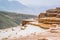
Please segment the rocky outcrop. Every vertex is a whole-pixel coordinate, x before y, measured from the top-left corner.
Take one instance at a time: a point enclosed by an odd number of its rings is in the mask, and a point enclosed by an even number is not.
[[[46,13],[46,17],[56,17],[57,13]]]
[[[25,20],[22,22],[22,26],[26,25],[26,24],[31,24],[36,26],[38,26],[43,28],[52,28],[52,27],[56,27],[57,25],[60,25],[60,8],[58,7],[56,9],[48,9],[48,10],[46,10],[46,13],[40,13],[38,16],[37,20],[33,18],[34,20],[32,21],[32,20]],[[38,24],[34,23],[32,23],[38,21]],[[36,20],[36,21],[34,21],[34,20]],[[55,23],[56,25],[54,25]]]
[[[58,7],[55,9],[50,9],[46,10],[46,13],[42,13],[41,12],[39,16],[42,17],[42,14],[43,14],[47,17],[55,17],[60,14],[60,8]]]
[[[52,17],[47,17],[43,18],[40,18],[39,21],[41,23],[53,24],[60,24],[60,18]]]
[[[50,9],[46,10],[46,13],[45,14],[43,13],[40,14],[38,18],[38,22],[51,24],[60,24],[60,8],[58,7],[55,9]],[[45,17],[41,15],[42,14],[46,15],[45,16]]]
[[[30,22],[34,22],[36,20],[32,18],[33,19],[24,19],[22,22],[22,26],[23,26]]]
[[[13,28],[11,30],[10,29],[6,29],[7,31],[5,32],[5,30],[3,30],[3,32],[0,32],[0,34],[4,33],[5,34],[5,33],[11,33],[11,34],[9,34],[8,36],[6,35],[7,37],[6,38],[3,38],[3,36],[6,36],[4,35],[2,36],[2,40],[60,40],[60,27],[59,27],[60,26],[60,14],[59,13],[54,13],[57,12],[57,11],[54,10],[54,12],[52,11],[53,12],[49,11],[45,13],[42,13],[38,16],[38,19],[27,19],[22,21],[22,25],[23,27],[22,27],[22,30],[20,29],[20,26],[19,27]],[[59,8],[56,8],[56,10],[60,10]],[[27,28],[24,28],[26,26]],[[50,14],[49,12],[51,12]],[[58,26],[57,28],[56,26]],[[57,24],[59,24],[57,25]],[[19,29],[17,30],[17,29]],[[24,29],[26,29],[24,30]],[[43,29],[44,28],[44,29]],[[5,32],[5,33],[4,33]]]
[[[40,18],[46,17],[46,13],[39,13],[41,14],[37,17]]]
[[[60,14],[56,14],[58,15],[55,17],[60,18]]]

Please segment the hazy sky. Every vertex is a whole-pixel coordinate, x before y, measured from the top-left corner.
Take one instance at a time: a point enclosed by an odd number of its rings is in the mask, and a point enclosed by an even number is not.
[[[29,14],[32,14],[37,15],[41,12],[51,8],[60,7],[60,0],[0,0],[0,10],[5,10],[18,12]]]

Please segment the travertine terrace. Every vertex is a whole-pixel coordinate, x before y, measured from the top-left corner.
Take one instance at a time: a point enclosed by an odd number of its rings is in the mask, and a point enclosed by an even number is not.
[[[2,38],[1,40],[60,40],[60,7],[58,7],[54,9],[48,9],[48,10],[46,10],[46,13],[40,13],[39,16],[36,19],[33,18],[33,19],[24,20],[22,22],[21,28],[20,27],[13,28],[14,30],[12,31],[12,28],[6,29],[4,31],[2,29],[0,34],[1,36],[0,37]],[[8,36],[6,35],[5,34],[8,34]],[[3,33],[3,36],[1,34]],[[5,35],[6,37],[3,37]],[[7,30],[7,32],[5,32]],[[10,33],[9,31],[11,31]],[[5,32],[4,34],[3,32]],[[9,36],[10,35],[10,36]],[[11,36],[12,35],[12,36]]]
[[[46,28],[57,27],[55,26],[60,25],[60,7],[58,7],[54,9],[50,9],[46,10],[46,13],[40,13],[37,18],[33,20],[25,20],[22,22],[22,26],[23,26],[28,23],[31,24],[42,27],[42,28]],[[34,24],[30,22],[34,22],[34,20],[35,20],[39,23],[38,24]]]

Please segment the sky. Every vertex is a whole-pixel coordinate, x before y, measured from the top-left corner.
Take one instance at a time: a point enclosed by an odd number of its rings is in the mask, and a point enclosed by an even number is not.
[[[37,15],[41,13],[39,12],[44,12],[48,9],[58,7],[60,7],[60,0],[0,0],[0,10],[5,11],[9,11],[22,13],[27,14]]]

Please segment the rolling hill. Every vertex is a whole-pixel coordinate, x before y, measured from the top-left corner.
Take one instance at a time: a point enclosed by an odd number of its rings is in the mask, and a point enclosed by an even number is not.
[[[32,15],[23,14],[19,14],[12,12],[10,12],[0,11],[0,29],[12,27],[17,27],[15,26],[20,25],[23,19],[36,18],[36,16]]]

